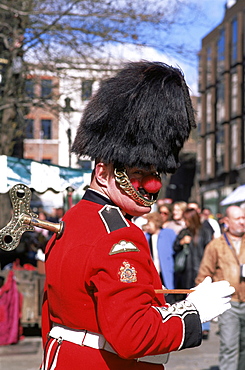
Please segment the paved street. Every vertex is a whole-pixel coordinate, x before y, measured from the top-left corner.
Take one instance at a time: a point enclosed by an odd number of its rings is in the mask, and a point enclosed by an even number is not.
[[[208,340],[203,341],[200,347],[195,348],[191,349],[187,349],[182,351],[171,353],[169,361],[165,366],[165,370],[219,370],[218,362],[219,352],[219,337],[216,333],[218,332],[218,327],[217,323],[211,323],[211,331]]]
[[[210,338],[202,343],[200,347],[173,353],[170,355],[170,359],[168,363],[165,367],[166,370],[218,370],[219,337],[216,333],[218,329],[218,325],[212,322],[211,328]],[[38,370],[39,368],[42,354],[41,343],[41,338],[38,336],[26,336],[24,340],[19,342],[17,345],[5,346],[0,346],[0,370]],[[70,370],[74,369],[66,369]]]

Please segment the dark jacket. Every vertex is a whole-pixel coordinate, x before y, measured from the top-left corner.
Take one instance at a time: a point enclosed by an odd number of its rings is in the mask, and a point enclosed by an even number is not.
[[[179,289],[184,288],[189,289],[195,286],[195,279],[198,273],[199,268],[203,255],[205,247],[212,239],[212,234],[209,229],[203,226],[199,230],[198,235],[195,242],[193,238],[189,246],[189,253],[187,257],[186,263],[186,267],[184,271],[180,273],[175,273],[175,288]],[[180,240],[186,235],[192,236],[188,228],[185,228],[180,232],[176,238],[173,248],[176,256],[184,247],[180,244]]]

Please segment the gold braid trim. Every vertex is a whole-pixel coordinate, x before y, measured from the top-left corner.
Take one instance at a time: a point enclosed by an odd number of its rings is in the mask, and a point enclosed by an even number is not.
[[[156,201],[157,200],[149,200],[143,197],[139,192],[135,190],[130,181],[125,171],[126,170],[119,170],[115,169],[114,172],[116,182],[120,185],[121,189],[123,189],[130,197],[131,198],[138,203],[146,207],[152,206]]]

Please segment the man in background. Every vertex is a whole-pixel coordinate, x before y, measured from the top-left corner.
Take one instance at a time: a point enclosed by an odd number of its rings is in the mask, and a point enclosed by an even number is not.
[[[214,219],[214,218],[210,209],[206,207],[207,208],[203,208],[201,214],[201,218],[202,222],[208,221],[207,222],[209,223],[213,230],[213,237],[216,238],[220,237],[221,235],[221,230],[218,221]]]
[[[219,370],[240,370],[244,369],[245,359],[245,218],[243,210],[237,206],[231,206],[227,208],[224,219],[227,226],[227,231],[217,239],[213,239],[206,247],[197,278],[195,283],[199,284],[207,276],[211,276],[214,281],[219,281],[225,279],[235,288],[235,292],[232,297],[231,302],[231,309],[220,315],[218,320],[220,333],[220,359]]]

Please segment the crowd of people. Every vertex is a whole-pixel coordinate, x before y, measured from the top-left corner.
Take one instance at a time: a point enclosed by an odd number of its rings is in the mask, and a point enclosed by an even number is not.
[[[227,208],[224,215],[220,214],[213,215],[211,209],[205,207],[201,209],[197,201],[166,203],[160,198],[157,210],[142,217],[142,229],[145,233],[154,262],[163,284],[168,289],[190,289],[198,285],[209,275],[213,281],[227,280],[236,290],[231,300],[231,309],[219,316],[218,320],[220,340],[220,370],[244,370],[245,356],[245,206],[232,205]],[[187,294],[169,294],[166,298],[169,303],[184,299]],[[202,326],[203,339],[209,339],[210,322],[204,322]]]

